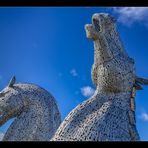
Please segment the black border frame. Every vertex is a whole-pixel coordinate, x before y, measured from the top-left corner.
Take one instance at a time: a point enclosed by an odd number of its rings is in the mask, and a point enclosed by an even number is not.
[[[8,7],[23,7],[39,7],[60,7],[64,6],[73,7],[85,7],[89,6],[98,7],[108,7],[115,6],[122,7],[129,6],[144,7],[148,6],[148,0],[107,0],[0,0],[0,8],[1,6]],[[103,147],[107,146],[111,147],[114,146],[118,146],[118,144],[124,147],[129,145],[133,147],[135,144],[140,146],[142,144],[147,144],[148,142],[148,141],[132,142],[31,142],[33,141],[27,142],[2,142],[1,140],[0,144],[2,148],[3,144],[4,146],[8,145],[9,146],[18,146],[19,148],[23,146],[25,147],[30,145],[42,147],[40,146],[55,146],[53,147],[60,146],[60,147],[67,146],[72,146],[70,145],[78,146],[76,145],[83,146],[90,146],[88,145],[95,147],[95,145],[100,147],[103,146]]]
[[[146,0],[0,0],[0,6],[10,6],[8,7],[17,6],[47,6],[45,7],[50,6],[148,6],[148,1]]]

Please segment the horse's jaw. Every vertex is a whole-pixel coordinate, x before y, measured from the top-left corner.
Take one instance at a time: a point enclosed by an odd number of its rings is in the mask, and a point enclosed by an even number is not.
[[[4,113],[5,114],[1,114],[0,117],[0,126],[1,126],[6,123],[6,122],[9,118],[9,115]]]

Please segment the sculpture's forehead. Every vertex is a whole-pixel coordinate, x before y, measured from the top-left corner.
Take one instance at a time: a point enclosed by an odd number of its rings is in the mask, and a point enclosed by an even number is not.
[[[116,21],[116,19],[114,17],[107,13],[95,13],[92,17],[92,23],[94,20],[98,20],[101,24],[101,22],[104,23],[102,22],[106,23],[104,22],[111,23],[115,23]]]
[[[5,95],[1,96],[7,99],[12,96],[15,95],[19,94],[18,93],[17,91],[7,87],[8,88],[4,88],[1,92]]]
[[[93,14],[92,18],[97,18],[95,19],[100,18],[110,18],[112,16],[110,14],[106,13],[97,13]]]
[[[3,88],[0,92],[7,92],[12,90],[8,87],[4,87],[6,88]]]
[[[4,93],[8,93],[6,94],[11,93],[9,94],[14,93],[18,92],[19,91],[15,88],[17,87],[9,87],[7,86],[2,90],[0,92]]]

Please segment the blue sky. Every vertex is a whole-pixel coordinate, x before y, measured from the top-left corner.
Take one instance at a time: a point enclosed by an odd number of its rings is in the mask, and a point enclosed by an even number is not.
[[[118,8],[104,7],[33,7],[35,8],[27,7],[18,7],[0,8],[0,90],[2,90],[7,84],[12,75],[16,75],[17,82],[28,82],[37,84],[49,91],[56,99],[63,119],[77,105],[91,96],[95,89],[91,79],[91,67],[93,63],[94,50],[93,47],[93,42],[88,40],[83,26],[87,23],[91,23],[91,17],[93,13],[102,12],[107,12],[116,17],[118,30],[120,34],[125,47],[130,57],[134,58],[136,65],[136,69],[137,75],[148,78],[148,46],[147,42],[148,36],[148,8],[145,7],[141,8],[130,7],[132,8],[122,7]],[[137,92],[136,101],[136,111],[137,127],[142,141],[143,140],[148,140],[148,98],[147,100],[148,92],[148,88],[146,85],[143,90]],[[6,131],[12,121],[10,120],[0,128],[0,135]]]

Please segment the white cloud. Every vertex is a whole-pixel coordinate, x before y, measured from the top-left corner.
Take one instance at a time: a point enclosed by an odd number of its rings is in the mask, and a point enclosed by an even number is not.
[[[0,134],[0,141],[2,141],[4,135],[1,131]]]
[[[148,114],[144,112],[140,115],[140,117],[141,119],[145,121],[148,121]]]
[[[76,70],[77,69],[72,69],[70,72],[71,75],[75,77],[79,75],[78,74]]]
[[[116,7],[114,9],[113,7],[113,12],[117,13],[118,15],[118,21],[128,26],[132,25],[135,22],[144,23],[142,24],[148,25],[148,7],[118,7],[120,8]]]
[[[85,86],[81,88],[81,92],[83,96],[88,97],[92,96],[93,95],[95,91],[92,87],[88,86]]]

